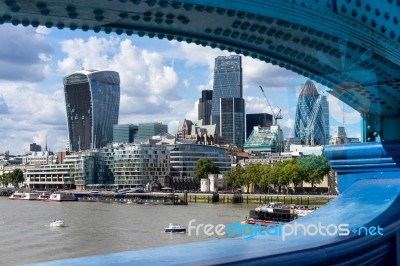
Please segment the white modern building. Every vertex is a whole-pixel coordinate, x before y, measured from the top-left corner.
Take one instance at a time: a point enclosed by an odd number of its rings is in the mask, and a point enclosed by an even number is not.
[[[72,189],[74,186],[74,179],[71,175],[71,165],[63,164],[55,164],[51,165],[37,165],[34,167],[26,170],[25,174],[24,172],[25,183],[29,188],[37,190],[63,189]]]
[[[29,154],[22,156],[22,164],[25,165],[47,165],[56,163],[56,155],[55,155],[48,151],[41,151],[37,152],[33,152],[30,154]]]

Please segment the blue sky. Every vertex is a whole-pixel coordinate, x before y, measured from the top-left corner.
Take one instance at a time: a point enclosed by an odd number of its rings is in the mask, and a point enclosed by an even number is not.
[[[119,123],[162,122],[169,125],[169,132],[175,134],[178,122],[184,118],[197,119],[197,102],[202,89],[212,89],[213,70],[215,56],[230,54],[225,51],[184,43],[153,38],[100,33],[52,29],[15,26],[5,24],[0,26],[0,107],[0,153],[9,150],[14,154],[21,154],[28,150],[30,143],[35,142],[44,146],[46,137],[51,151],[60,151],[65,149],[68,137],[62,79],[65,75],[84,68],[111,69],[120,72],[121,82],[121,99]],[[261,84],[274,108],[281,107],[284,119],[279,122],[287,135],[292,135],[298,94],[306,78],[272,65],[247,57],[243,57],[244,95],[247,113],[271,112],[259,88]],[[348,136],[359,137],[359,114],[326,93],[330,106],[330,126],[342,125],[343,113]],[[318,91],[323,94],[325,88],[316,83]]]

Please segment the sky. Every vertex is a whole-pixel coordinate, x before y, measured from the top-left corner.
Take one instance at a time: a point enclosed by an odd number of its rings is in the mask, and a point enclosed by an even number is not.
[[[68,140],[67,121],[62,77],[84,68],[108,69],[120,72],[121,92],[119,124],[151,122],[161,122],[169,125],[169,133],[176,134],[178,122],[184,119],[197,119],[197,103],[203,89],[212,89],[213,79],[214,61],[217,56],[230,55],[228,52],[190,44],[145,37],[110,34],[56,29],[26,27],[3,24],[0,28],[0,102],[0,154],[8,150],[12,154],[23,154],[29,150],[29,144],[34,142],[45,147],[46,141],[49,149],[55,152],[65,150]],[[297,99],[302,85],[308,80],[297,74],[249,57],[242,57],[244,96],[246,104],[246,113],[272,112],[258,86],[263,87],[275,111],[282,109],[283,119],[278,122],[283,129],[285,136],[293,136],[294,121]],[[330,109],[330,121],[331,133],[334,126],[345,125],[348,137],[360,137],[360,115],[355,111],[326,92],[326,88],[316,83],[319,92],[328,97]]]

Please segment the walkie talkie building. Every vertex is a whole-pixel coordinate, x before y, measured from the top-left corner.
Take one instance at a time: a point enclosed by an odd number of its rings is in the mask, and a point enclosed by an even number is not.
[[[71,151],[76,151],[102,147],[113,141],[113,125],[118,124],[118,120],[120,99],[120,80],[118,72],[106,70],[82,70],[64,77],[64,87],[70,148]]]

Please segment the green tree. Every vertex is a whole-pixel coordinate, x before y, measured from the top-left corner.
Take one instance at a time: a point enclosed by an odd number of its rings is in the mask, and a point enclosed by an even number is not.
[[[264,164],[266,165],[261,165],[260,177],[257,185],[264,191],[268,188],[268,193],[269,191],[269,187],[271,183],[270,175],[271,167],[269,164]]]
[[[198,160],[197,159],[196,165],[194,170],[194,174],[193,174],[197,181],[199,181],[204,178],[208,178],[208,174],[219,174],[219,169],[217,165],[209,158],[202,158]]]
[[[250,186],[258,184],[260,179],[261,173],[261,164],[259,163],[251,163],[246,167],[244,172],[242,176],[243,176],[243,182],[242,184],[247,187],[247,193],[249,193]]]
[[[304,178],[306,182],[310,183],[313,188],[315,184],[319,184],[323,181],[324,176],[328,174],[330,170],[330,167],[328,159],[322,155],[317,156],[315,155],[311,155],[309,156],[301,157],[299,160],[299,166],[304,172],[305,178]]]
[[[279,180],[282,173],[284,165],[284,162],[281,161],[276,163],[270,168],[269,174],[270,184],[273,184],[275,188],[276,187],[278,186],[279,193],[281,193],[281,184],[283,180],[282,179],[280,183]]]
[[[14,187],[18,188],[20,183],[23,183],[24,181],[23,171],[20,169],[16,169],[11,172],[11,183],[12,183]]]
[[[0,176],[1,182],[1,184],[7,188],[10,183],[12,183],[12,173],[4,173],[4,174]]]
[[[279,169],[279,173],[278,184],[281,186],[288,186],[291,181],[292,169],[292,161],[287,160],[282,162],[278,165]]]
[[[237,188],[241,187],[243,183],[243,179],[242,177],[245,170],[244,169],[240,164],[238,164],[234,167],[230,169],[232,170],[226,172],[223,177],[226,182],[230,185],[231,185],[235,188]]]

